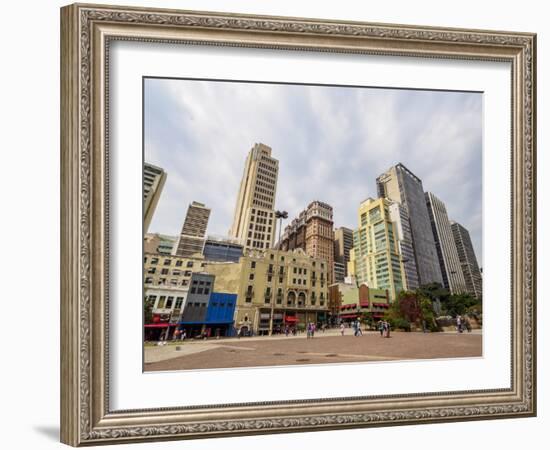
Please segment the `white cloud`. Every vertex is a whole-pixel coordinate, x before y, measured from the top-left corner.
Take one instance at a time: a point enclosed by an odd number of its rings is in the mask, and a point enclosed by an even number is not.
[[[469,229],[481,264],[481,144],[482,129],[481,94],[423,91],[179,80],[148,79],[145,85],[145,160],[163,167],[169,175],[150,230],[170,234],[179,233],[189,202],[195,200],[202,201],[212,208],[209,233],[226,234],[231,224],[235,201],[247,153],[256,142],[262,142],[272,147],[280,166],[276,207],[287,210],[292,218],[311,201],[317,199],[328,202],[334,207],[335,226],[356,227],[358,204],[368,196],[375,196],[375,177],[394,164],[401,161],[423,180],[425,190],[433,192],[446,203],[449,215]]]

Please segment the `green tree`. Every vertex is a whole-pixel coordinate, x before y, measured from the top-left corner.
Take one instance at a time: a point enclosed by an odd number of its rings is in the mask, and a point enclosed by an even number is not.
[[[446,313],[454,317],[458,315],[464,315],[472,308],[480,305],[477,299],[471,295],[466,293],[459,294],[454,294],[450,296],[447,300],[445,305]]]
[[[144,306],[144,324],[148,324],[152,323],[153,319],[152,308],[153,310],[154,303],[153,301],[149,299],[145,299],[143,304]]]

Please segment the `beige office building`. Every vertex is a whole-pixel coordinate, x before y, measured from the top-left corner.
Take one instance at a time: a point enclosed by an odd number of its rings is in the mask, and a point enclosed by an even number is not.
[[[244,171],[239,190],[235,210],[233,224],[230,231],[230,236],[236,238],[245,249],[265,250],[273,247],[276,223],[274,209],[278,175],[278,160],[271,157],[272,148],[258,142],[250,151],[246,159]]]
[[[181,257],[190,257],[198,254],[202,254],[206,238],[206,231],[211,210],[201,203],[193,201],[188,208],[180,236],[177,243],[174,247],[172,254]]]
[[[145,234],[147,232],[158,202],[167,177],[166,172],[161,168],[148,163],[144,163],[143,172],[143,204],[144,224],[143,229]]]
[[[325,260],[308,256],[301,248],[291,251],[270,250],[265,252],[253,251],[242,257],[238,263],[206,263],[205,272],[215,276],[215,292],[237,293],[237,306],[235,316],[235,327],[239,330],[247,331],[251,330],[255,333],[266,334],[284,330],[286,326],[303,328],[307,322],[324,323],[328,320],[328,266]]]
[[[186,258],[157,253],[145,253],[144,258],[144,284],[147,289],[154,286],[159,287],[181,287],[186,288],[189,284],[192,273],[204,271],[205,263],[203,257]]]

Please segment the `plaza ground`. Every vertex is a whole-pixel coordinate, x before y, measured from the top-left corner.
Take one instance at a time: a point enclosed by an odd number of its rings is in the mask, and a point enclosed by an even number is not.
[[[145,371],[160,371],[270,366],[379,361],[467,357],[482,357],[482,337],[480,329],[470,333],[417,333],[393,332],[390,338],[381,338],[378,332],[364,332],[363,336],[355,337],[348,328],[346,335],[342,336],[335,330],[317,333],[313,339],[307,339],[305,335],[287,337],[283,336],[218,339],[169,343],[164,346],[145,346]]]

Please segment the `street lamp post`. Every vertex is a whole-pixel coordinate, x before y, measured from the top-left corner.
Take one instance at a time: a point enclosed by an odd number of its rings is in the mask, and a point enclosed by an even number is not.
[[[276,254],[274,268],[279,265],[279,252],[281,244],[282,219],[288,219],[288,213],[285,211],[281,211],[277,210],[275,213],[275,218],[279,220],[279,237],[276,250]],[[269,335],[271,336],[273,333],[273,325],[275,304],[275,300],[277,295],[278,283],[278,277],[277,270],[273,270],[276,276],[276,280],[274,290],[274,294],[272,299],[270,299],[271,307],[270,319],[269,328]]]

